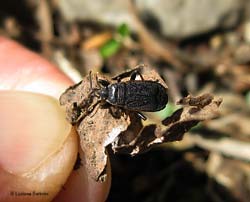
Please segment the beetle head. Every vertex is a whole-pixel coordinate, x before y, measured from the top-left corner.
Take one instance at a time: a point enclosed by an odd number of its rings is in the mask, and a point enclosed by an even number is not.
[[[99,95],[101,100],[106,100],[107,99],[109,94],[108,93],[108,87],[104,87],[102,88],[98,91],[98,95]]]

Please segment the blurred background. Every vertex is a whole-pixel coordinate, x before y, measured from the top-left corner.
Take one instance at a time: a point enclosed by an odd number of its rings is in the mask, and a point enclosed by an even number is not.
[[[101,0],[46,0],[42,1],[32,0],[10,0],[1,2],[0,11],[0,34],[16,40],[28,48],[42,55],[55,64],[76,83],[91,70],[98,71],[113,76],[138,64],[143,63],[156,69],[168,84],[169,103],[164,110],[154,114],[155,119],[159,120],[170,115],[176,108],[176,101],[187,94],[198,95],[205,93],[211,93],[217,97],[223,97],[223,102],[220,108],[221,114],[217,119],[201,123],[186,134],[181,142],[167,143],[159,146],[144,154],[133,157],[126,155],[115,155],[110,152],[112,171],[112,187],[107,201],[126,201],[160,202],[165,201],[184,202],[227,202],[231,201],[250,202],[250,46],[250,0],[137,0],[133,1]]]

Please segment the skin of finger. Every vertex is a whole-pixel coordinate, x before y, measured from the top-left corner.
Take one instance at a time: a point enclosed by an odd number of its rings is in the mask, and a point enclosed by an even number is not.
[[[0,94],[0,126],[1,132],[0,137],[1,137],[0,158],[0,163],[3,168],[8,171],[16,174],[23,173],[35,167],[40,163],[41,159],[45,159],[59,147],[61,147],[65,142],[65,140],[70,133],[72,126],[65,120],[65,112],[62,107],[60,107],[57,100],[51,97],[41,94],[17,91],[2,91]]]
[[[0,76],[1,80],[0,89],[26,90],[29,91],[42,93],[51,95],[57,98],[65,88],[72,84],[70,80],[64,75],[54,66],[49,63],[41,57],[10,40],[0,37]],[[73,190],[81,186],[83,190],[87,181],[88,187],[88,191],[94,195],[98,196],[100,192],[104,199],[99,201],[104,201],[107,194],[109,190],[110,184],[110,177],[108,177],[108,183],[102,184],[94,182],[92,179],[88,179],[84,169],[78,172],[82,172],[81,175],[76,177],[76,175],[73,171],[68,181],[75,181],[74,179],[79,180],[79,183],[66,183],[65,189],[71,189]],[[71,193],[73,196],[67,196],[67,192],[62,192],[65,193],[65,197],[74,197],[75,193]],[[85,192],[81,190],[82,195]],[[5,174],[1,173],[2,177]],[[40,81],[36,83],[37,79]],[[61,197],[64,195],[60,193]],[[110,174],[110,170],[108,169],[108,170]]]
[[[58,99],[61,93],[70,85],[72,85],[72,81],[67,77],[56,67],[40,56],[18,44],[13,41],[0,37],[0,75],[1,81],[0,86],[0,90],[13,89],[18,90],[22,90],[50,95]]]
[[[33,193],[27,196],[23,195],[18,196],[18,200],[29,197],[36,201],[49,201],[57,194],[61,187],[65,182],[71,171],[76,159],[77,149],[77,136],[70,125],[64,118],[65,116],[64,110],[58,105],[58,101],[52,97],[34,93],[15,91],[2,91],[0,94],[0,127],[1,131],[0,164],[3,172],[10,174],[7,181],[0,186],[1,196],[5,195],[4,201],[13,200],[13,195],[9,195],[3,194],[8,192],[23,193]],[[32,192],[40,193],[44,193],[41,198]]]
[[[110,189],[111,183],[111,174],[110,163],[108,160],[107,171],[107,175],[109,176],[105,182],[97,182],[92,179],[88,176],[84,167],[85,166],[82,166],[78,169],[73,171],[70,178],[65,185],[65,189],[62,190],[53,201],[54,202],[67,202],[72,200],[73,201],[93,201],[100,202],[105,201],[108,195]],[[84,194],[83,191],[83,187],[84,187],[89,190],[87,191],[88,195]],[[80,154],[80,158],[83,159],[83,155],[84,155],[82,151],[79,151]],[[103,188],[102,189],[98,189],[100,185],[100,183]],[[68,187],[74,187],[74,190],[67,188]],[[96,187],[97,189],[90,188],[92,187]],[[83,182],[82,179],[87,179]],[[82,184],[85,183],[85,186]]]
[[[27,172],[23,175],[15,175],[5,171],[5,170],[0,168],[0,186],[1,190],[0,195],[0,201],[9,202],[21,201],[26,202],[30,201],[35,202],[51,201],[54,197],[59,191],[63,185],[62,178],[67,178],[64,176],[68,176],[72,167],[72,163],[69,162],[76,158],[75,154],[76,150],[75,146],[75,142],[77,141],[76,133],[73,132],[68,136],[64,146],[54,155],[38,168]],[[64,169],[59,168],[61,165],[65,165]]]

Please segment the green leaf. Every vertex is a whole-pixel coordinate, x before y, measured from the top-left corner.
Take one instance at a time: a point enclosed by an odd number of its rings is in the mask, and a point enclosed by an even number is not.
[[[171,115],[172,115],[173,112],[177,109],[176,105],[172,104],[174,103],[169,102],[165,108],[160,111],[156,112],[156,114],[159,118],[163,119]]]
[[[130,32],[129,28],[127,24],[124,23],[122,24],[118,27],[117,31],[122,38],[123,38],[129,35],[130,33]]]
[[[246,94],[245,99],[246,97],[246,102],[249,106],[250,104],[250,92],[249,90]]]
[[[193,126],[190,130],[190,131],[195,132],[195,131],[200,129],[204,126],[203,125],[202,123],[198,123],[197,125]]]
[[[112,39],[110,40],[100,48],[100,54],[101,54],[103,58],[107,58],[113,55],[118,52],[119,48],[121,47],[121,43],[114,39]]]

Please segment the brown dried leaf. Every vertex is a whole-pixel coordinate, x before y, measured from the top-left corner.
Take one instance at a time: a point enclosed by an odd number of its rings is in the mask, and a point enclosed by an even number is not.
[[[130,122],[129,118],[125,119],[122,115],[119,119],[116,119],[110,114],[109,109],[103,109],[99,108],[96,112],[92,112],[89,116],[86,116],[80,123],[77,127],[77,130],[80,137],[80,142],[82,150],[84,151],[86,168],[90,176],[97,181],[104,181],[106,177],[106,173],[104,169],[105,169],[107,162],[107,156],[105,152],[105,147],[114,141],[114,140],[121,132],[126,130]]]
[[[184,107],[178,110],[171,116],[162,121],[162,124],[153,124],[143,127],[141,120],[137,115],[136,112],[126,111],[114,116],[113,106],[105,107],[99,103],[95,96],[90,96],[91,90],[89,76],[87,76],[79,83],[67,89],[60,98],[60,103],[66,107],[68,121],[75,125],[80,137],[81,147],[85,155],[85,166],[91,177],[98,181],[105,181],[106,174],[105,169],[107,161],[107,156],[105,152],[105,147],[112,143],[112,149],[116,152],[124,152],[133,155],[146,151],[156,144],[172,141],[181,140],[184,133],[201,121],[213,118],[218,115],[218,110],[221,100],[215,100],[212,95],[207,94],[197,97],[189,96],[180,100],[178,104],[184,104]],[[143,79],[157,81],[167,88],[167,86],[160,77],[157,72],[145,66],[140,66],[140,71],[143,76]],[[98,88],[97,81],[94,74],[92,81],[92,88]],[[128,80],[129,71],[122,74],[126,77],[122,81]],[[108,80],[105,77],[98,75],[98,78]]]
[[[84,77],[82,81],[70,87],[61,95],[59,100],[61,105],[65,106],[66,110],[66,118],[70,123],[75,124],[86,116],[92,111],[98,100],[94,97],[90,98],[92,97],[89,96],[91,91],[90,88],[90,84],[89,75],[85,77]],[[92,87],[95,88],[97,87],[96,79],[94,79],[97,75],[98,74],[94,74],[92,79]],[[102,76],[98,76],[98,78],[107,80],[108,79]]]
[[[125,131],[130,124],[130,117],[125,115],[124,113],[120,114],[119,117],[114,117],[111,112],[113,108],[104,108],[100,106],[96,97],[90,95],[91,92],[89,76],[86,76],[81,82],[69,88],[61,95],[60,100],[61,105],[65,106],[66,110],[66,117],[69,122],[76,125],[76,128],[80,137],[80,141],[81,147],[84,152],[85,156],[84,162],[87,170],[91,177],[98,181],[104,181],[106,177],[105,169],[107,161],[107,156],[105,153],[105,147],[112,142],[121,132]],[[95,78],[97,74],[92,74],[92,87],[97,89],[97,82]],[[104,76],[98,75],[98,79],[103,79],[108,80]]]
[[[125,142],[119,139],[127,138],[124,136],[119,136],[117,141],[112,144],[113,150],[117,152],[121,151],[133,155],[144,152],[151,148],[153,146],[161,143],[174,141],[178,141],[182,139],[185,132],[186,132],[196,125],[201,121],[214,118],[219,115],[218,108],[222,101],[221,99],[215,100],[212,95],[208,94],[203,95],[198,97],[193,97],[189,96],[180,100],[178,103],[185,103],[184,107],[176,111],[169,117],[168,117],[162,121],[162,125],[158,124],[152,124],[144,127],[141,131],[139,135],[134,139],[132,143],[120,145],[116,142]],[[193,104],[191,106],[187,104]]]

